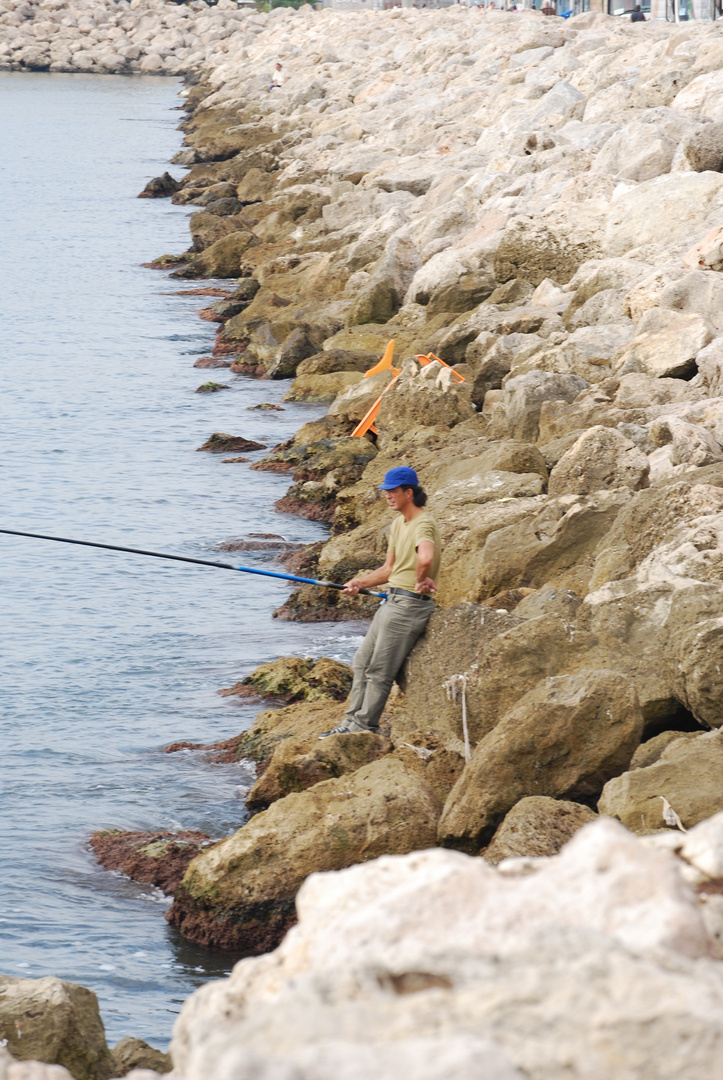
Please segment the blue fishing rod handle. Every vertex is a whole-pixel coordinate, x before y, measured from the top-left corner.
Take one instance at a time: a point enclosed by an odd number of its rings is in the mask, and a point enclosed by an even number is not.
[[[342,590],[343,586],[337,583],[327,582],[316,579],[247,567],[240,566],[235,569],[241,572],[251,573],[260,576],[265,576],[323,587],[327,587]],[[361,593],[385,600],[388,598],[386,593],[373,592],[362,588]]]

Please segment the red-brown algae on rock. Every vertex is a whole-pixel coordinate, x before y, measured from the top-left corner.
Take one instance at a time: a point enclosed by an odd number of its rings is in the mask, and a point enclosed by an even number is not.
[[[137,882],[154,886],[171,895],[175,892],[191,860],[213,842],[206,834],[196,830],[185,830],[177,832],[168,832],[103,830],[93,833],[89,840],[90,846],[99,863],[107,870],[120,872]]]

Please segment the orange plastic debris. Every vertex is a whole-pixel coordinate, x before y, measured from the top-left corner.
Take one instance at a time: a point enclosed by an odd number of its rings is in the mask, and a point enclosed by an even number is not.
[[[434,354],[432,353],[427,355],[419,354],[415,357],[422,366],[426,366],[432,362],[435,361],[439,362],[442,366],[450,368],[452,371],[453,375],[458,382],[465,382],[464,377],[454,370],[450,365]]]
[[[351,434],[351,437],[360,437],[370,430],[377,433],[374,423],[379,412],[383,396],[391,387],[396,381],[400,373],[398,370],[393,377],[356,427]]]
[[[394,347],[395,343],[393,339],[388,342],[381,360],[364,374],[365,378],[370,377],[391,368],[394,352]]]

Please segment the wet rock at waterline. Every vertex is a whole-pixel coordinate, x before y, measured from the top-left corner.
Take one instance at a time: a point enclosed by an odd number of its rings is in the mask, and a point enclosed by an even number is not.
[[[303,792],[290,794],[251,819],[242,829],[191,863],[168,913],[168,920],[191,940],[207,946],[232,948],[248,955],[258,955],[276,946],[296,919],[294,900],[299,887],[311,872],[340,868],[384,854],[398,854],[434,845],[440,806],[432,789],[419,775],[388,756],[339,778],[323,781]]]
[[[169,894],[173,894],[181,880],[191,859],[213,842],[206,834],[196,830],[173,832],[102,830],[93,833],[89,842],[95,856],[104,869],[123,873],[137,882],[154,886]]]
[[[300,542],[290,541],[278,534],[258,533],[251,533],[246,537],[224,541],[215,546],[218,551],[260,551],[291,552],[301,550],[306,546]],[[241,457],[230,459],[223,459],[228,462],[246,462],[251,459]]]
[[[196,389],[195,393],[200,393],[204,394],[209,393],[214,393],[222,390],[231,389],[231,387],[227,384],[221,384],[213,382],[208,382],[201,385]],[[224,451],[228,451],[229,447],[224,447]],[[250,449],[247,445],[244,449]],[[211,448],[207,447],[205,448],[209,449]]]
[[[265,444],[246,439],[240,436],[233,436],[225,433],[214,432],[198,450],[203,451],[207,451],[218,454],[239,451],[244,451],[248,452],[261,449],[265,449]]]
[[[230,688],[218,691],[223,696],[237,695],[244,697],[252,696],[279,700],[288,703],[302,700],[311,701],[328,698],[343,702],[351,687],[352,673],[348,665],[326,658],[315,661],[310,658],[285,657],[256,668],[251,674]]]
[[[170,197],[181,188],[181,184],[176,180],[166,171],[162,176],[152,179],[145,187],[138,197],[141,198],[153,198]]]

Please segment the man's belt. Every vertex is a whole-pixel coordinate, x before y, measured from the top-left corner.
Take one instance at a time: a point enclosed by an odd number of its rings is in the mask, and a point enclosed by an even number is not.
[[[388,591],[390,594],[408,596],[417,600],[430,601],[433,599],[430,595],[417,593],[413,591],[391,586]]]

